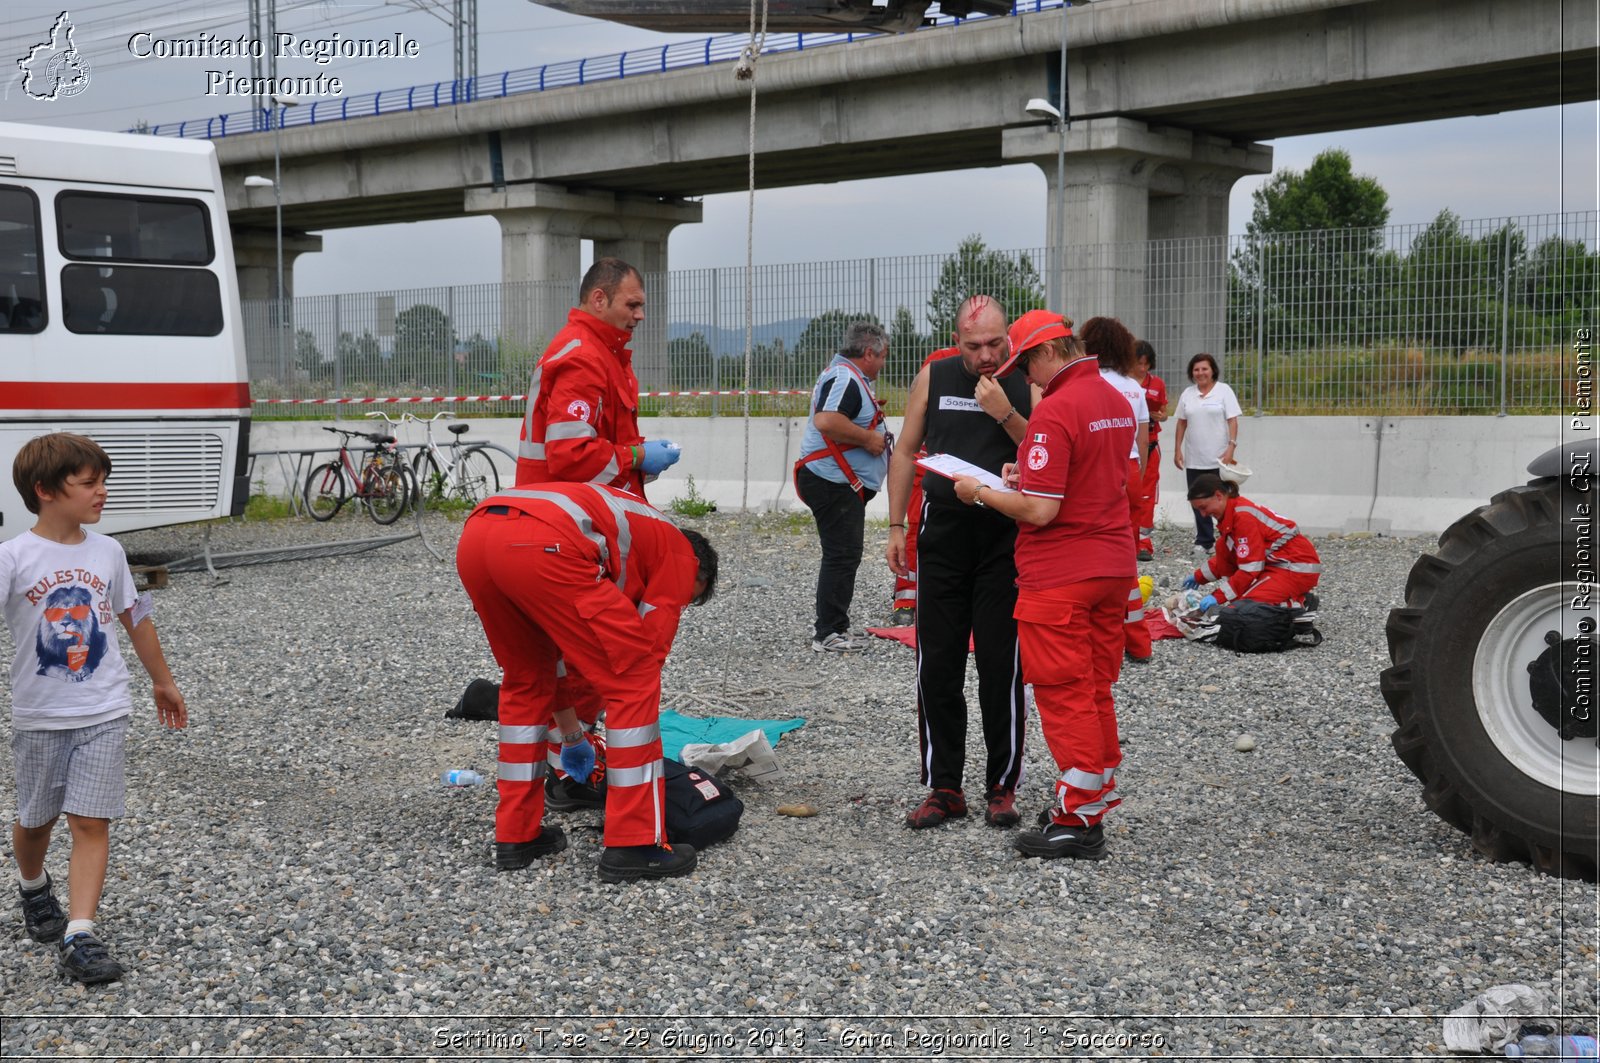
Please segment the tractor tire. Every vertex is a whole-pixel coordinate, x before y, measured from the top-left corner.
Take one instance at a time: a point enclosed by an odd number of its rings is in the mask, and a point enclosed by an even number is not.
[[[1547,874],[1596,880],[1597,808],[1600,804],[1600,707],[1596,701],[1594,485],[1551,478],[1512,488],[1456,522],[1440,536],[1438,553],[1421,556],[1409,573],[1404,606],[1391,610],[1386,629],[1392,665],[1382,673],[1380,687],[1398,726],[1391,738],[1398,755],[1423,783],[1423,802],[1444,820],[1469,834],[1476,850],[1495,861],[1526,861]]]

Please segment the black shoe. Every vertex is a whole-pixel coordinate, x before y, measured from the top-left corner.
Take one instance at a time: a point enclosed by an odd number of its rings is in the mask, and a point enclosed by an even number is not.
[[[527,867],[535,859],[560,852],[567,847],[567,839],[562,829],[546,823],[537,837],[529,841],[512,843],[496,842],[496,869],[501,870],[515,870]]]
[[[26,932],[34,941],[44,943],[59,941],[68,923],[67,916],[53,894],[52,883],[47,873],[45,885],[35,890],[23,890],[19,888]]]
[[[1014,841],[1015,846],[1022,854],[1048,859],[1067,857],[1090,860],[1105,859],[1105,842],[1100,824],[1087,827],[1052,823],[1042,829],[1023,832]]]
[[[90,932],[80,932],[58,943],[57,968],[63,974],[85,984],[98,984],[112,982],[120,979],[124,972],[123,966],[111,957],[105,945]]]
[[[680,844],[670,848],[662,846],[605,847],[599,862],[599,877],[603,882],[617,883],[647,878],[666,878],[686,875],[693,871],[697,864],[696,850],[688,844]]]
[[[569,777],[549,776],[545,783],[545,798],[547,810],[566,812],[581,810],[605,810],[605,795],[602,783],[600,788],[576,781]]]
[[[1140,549],[1137,553],[1136,557],[1138,562],[1147,562],[1153,560],[1153,552],[1148,549]]]
[[[1153,658],[1153,654],[1145,656],[1137,656],[1130,652],[1125,651],[1124,660],[1128,662],[1142,665],[1150,663]]]

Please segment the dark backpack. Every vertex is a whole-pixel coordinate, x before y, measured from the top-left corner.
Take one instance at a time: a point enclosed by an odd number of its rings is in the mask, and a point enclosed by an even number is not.
[[[1272,605],[1246,600],[1223,608],[1219,611],[1216,636],[1211,641],[1218,647],[1245,653],[1281,652],[1298,647],[1311,647],[1321,644],[1323,637],[1313,624],[1298,621],[1303,610],[1285,605]]]
[[[664,758],[666,833],[669,842],[689,844],[698,850],[732,836],[737,829],[744,807],[742,801],[714,775],[685,765],[670,758]]]
[[[494,721],[498,720],[498,706],[499,684],[480,678],[471,681],[454,707],[446,712],[445,718]]]

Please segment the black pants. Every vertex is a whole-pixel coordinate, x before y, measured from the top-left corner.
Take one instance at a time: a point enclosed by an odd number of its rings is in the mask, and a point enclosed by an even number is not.
[[[803,466],[797,475],[797,492],[802,502],[812,511],[817,526],[822,552],[816,590],[814,638],[821,640],[834,633],[847,633],[850,627],[849,612],[853,598],[857,571],[862,558],[865,507],[877,492],[867,490],[864,499],[849,486],[823,479]]]
[[[932,788],[960,789],[966,757],[967,705],[964,693],[968,638],[972,638],[977,669],[980,712],[987,751],[985,788],[1016,789],[1022,769],[1026,706],[1014,610],[1017,598],[1014,550],[1017,532],[1015,521],[978,507],[925,504],[917,543],[916,686],[922,783]]]
[[[1196,530],[1195,542],[1209,551],[1214,548],[1215,540],[1214,524],[1212,518],[1194,510],[1193,512]],[[1187,466],[1184,469],[1188,486],[1192,487],[1200,476],[1207,473],[1218,474],[1218,468],[1203,469],[1194,469]]]

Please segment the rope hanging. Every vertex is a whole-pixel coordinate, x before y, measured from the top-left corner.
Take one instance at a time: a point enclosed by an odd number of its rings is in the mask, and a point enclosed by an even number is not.
[[[751,19],[750,38],[735,69],[735,78],[750,82],[750,97],[747,158],[748,182],[746,264],[744,302],[745,330],[743,418],[743,469],[741,510],[748,511],[748,497],[750,477],[750,427],[751,403],[748,391],[752,380],[753,354],[753,252],[754,230],[757,91],[755,77],[756,62],[764,46],[767,29],[768,0],[751,0]],[[759,1],[759,25],[757,9]]]

